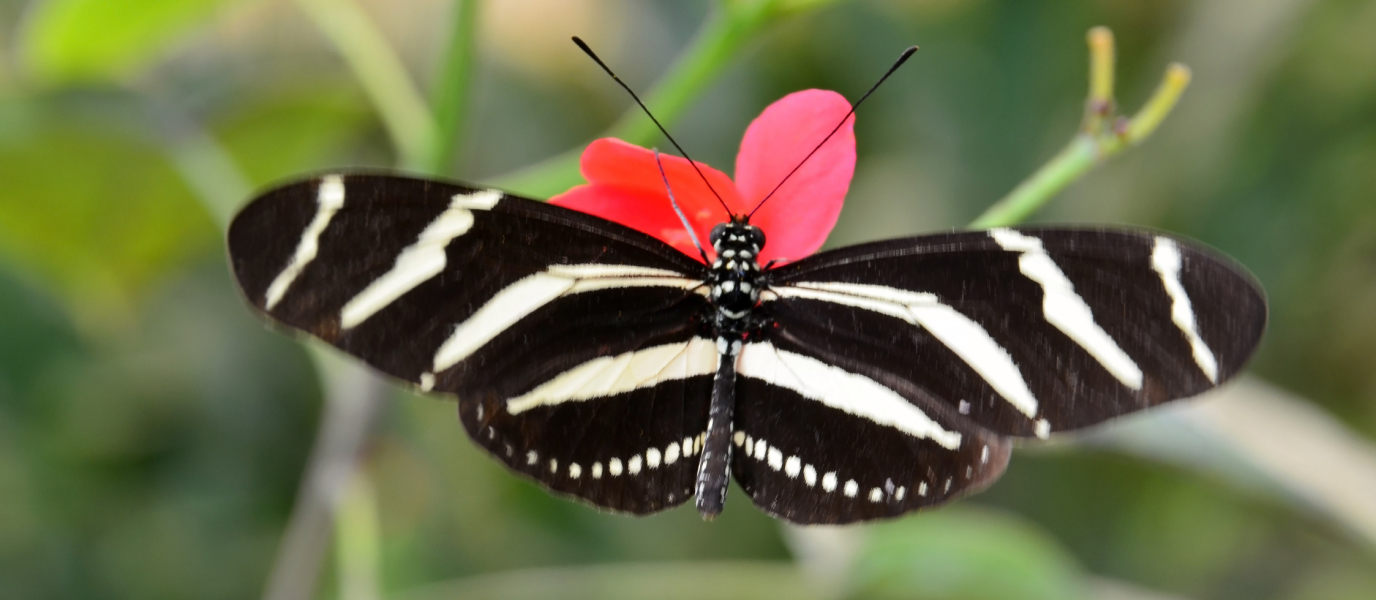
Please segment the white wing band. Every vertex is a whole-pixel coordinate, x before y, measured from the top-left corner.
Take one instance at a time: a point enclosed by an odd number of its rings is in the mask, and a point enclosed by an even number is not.
[[[265,309],[270,310],[279,302],[301,271],[316,257],[320,237],[334,216],[344,206],[345,192],[342,175],[327,175],[321,180],[317,194],[317,212],[303,233],[290,262],[278,275],[269,286],[265,295]]]
[[[668,381],[685,379],[690,377],[715,374],[719,355],[712,340],[693,338],[688,341],[652,347],[614,356],[599,357],[568,370],[525,394],[507,401],[508,412],[514,415],[539,406],[549,406],[565,402],[601,398],[649,387]]]
[[[433,361],[433,374],[448,368],[470,356],[501,332],[555,299],[579,293],[604,289],[656,286],[691,289],[702,282],[681,277],[671,277],[675,272],[634,266],[588,264],[584,265],[555,265],[542,272],[525,277],[497,293],[464,322],[460,323],[444,343],[438,349]]]
[[[1194,360],[1201,370],[1212,383],[1217,383],[1217,364],[1215,356],[1199,335],[1191,301],[1180,280],[1180,272],[1182,265],[1182,259],[1176,243],[1169,238],[1158,236],[1155,240],[1155,244],[1151,259],[1153,268],[1160,276],[1165,290],[1172,302],[1172,320],[1185,336],[1191,346]]]
[[[940,303],[934,294],[910,291],[876,285],[830,282],[805,282],[771,288],[778,296],[812,299],[846,305],[892,316],[924,328],[971,367],[1001,396],[1030,419],[1036,417],[1038,404],[1011,355],[992,338],[984,328],[952,307]]]
[[[466,194],[455,195],[448,208],[433,220],[419,235],[417,240],[399,253],[392,268],[347,302],[341,310],[340,324],[343,329],[350,329],[360,324],[404,294],[440,273],[447,264],[446,248],[452,240],[468,232],[474,223],[473,209],[489,210],[502,198],[502,193],[493,189]]]
[[[887,427],[891,427],[918,438],[930,439],[947,449],[959,449],[962,437],[959,432],[947,431],[917,407],[890,389],[869,378],[827,364],[807,356],[780,350],[767,342],[746,344],[738,358],[737,371],[741,377],[752,378],[795,391],[803,397]]]
[[[1041,240],[1009,229],[990,229],[989,234],[1003,249],[1021,253],[1018,266],[1024,275],[1041,286],[1044,292],[1043,311],[1046,320],[1084,349],[1121,383],[1134,390],[1141,390],[1144,375],[1139,367],[1096,322],[1090,308],[1074,290],[1074,286],[1046,252]]]

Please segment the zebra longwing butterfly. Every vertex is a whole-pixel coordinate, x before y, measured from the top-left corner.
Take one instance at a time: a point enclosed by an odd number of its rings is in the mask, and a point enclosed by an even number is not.
[[[1026,228],[952,232],[849,246],[773,267],[756,262],[766,234],[739,215],[712,232],[713,262],[705,265],[649,235],[601,218],[489,189],[381,174],[329,174],[284,185],[261,195],[236,216],[227,235],[232,268],[247,301],[273,320],[321,339],[420,390],[457,397],[459,417],[471,438],[509,468],[554,490],[608,510],[646,515],[696,497],[704,517],[719,513],[731,474],[761,510],[796,523],[842,523],[895,516],[982,489],[1004,472],[1013,437],[1044,437],[1212,389],[1238,372],[1257,346],[1266,321],[1265,297],[1247,273],[1228,259],[1190,242],[1158,233],[1120,229]]]
[[[672,204],[703,260],[701,264],[664,241],[599,217],[487,189],[379,174],[332,174],[279,187],[254,200],[231,223],[228,242],[234,271],[248,300],[274,320],[318,337],[423,390],[456,395],[461,420],[472,438],[509,467],[555,490],[615,511],[645,515],[693,498],[705,519],[721,513],[731,474],[764,511],[797,523],[841,523],[893,516],[979,490],[996,480],[1007,464],[1012,436],[1044,437],[1210,389],[1240,370],[1258,344],[1266,319],[1265,297],[1245,272],[1218,256],[1168,236],[1130,230],[1010,229],[942,234],[865,244],[818,254],[781,266],[758,263],[767,238],[749,219],[839,131],[861,103],[918,49],[909,47],[868,92],[847,108],[845,116],[749,213],[735,214],[697,164],[687,161],[731,217],[708,236],[716,260],[701,246],[688,218]],[[642,101],[576,36],[573,40],[644,108]],[[671,204],[673,187],[656,152],[655,159]],[[802,129],[784,121],[790,139],[803,139]]]

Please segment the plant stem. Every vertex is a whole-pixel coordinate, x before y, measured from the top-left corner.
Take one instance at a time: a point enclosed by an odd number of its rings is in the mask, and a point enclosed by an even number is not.
[[[340,597],[344,600],[380,600],[380,529],[375,490],[367,471],[359,464],[351,483],[347,487],[336,516],[336,554],[338,569]]]
[[[162,140],[168,160],[222,231],[226,230],[235,213],[252,191],[252,185],[234,158],[213,134],[173,103],[162,99],[157,94],[141,94],[143,111],[153,130],[158,132]]]
[[[1053,158],[1038,169],[1003,198],[987,210],[969,226],[975,230],[1013,225],[1024,220],[1061,190],[1080,177],[1097,163],[1097,142],[1091,135],[1079,134]]]
[[[400,156],[399,162],[406,168],[421,169],[434,148],[435,120],[418,88],[406,74],[404,64],[360,7],[351,0],[295,0],[297,4],[326,36],[348,64],[377,110]]]
[[[1162,82],[1149,100],[1129,122],[1125,137],[1131,143],[1137,143],[1149,136],[1160,124],[1175,106],[1191,78],[1191,71],[1184,64],[1172,63],[1168,68]]]
[[[264,600],[302,600],[314,597],[322,561],[331,539],[331,532],[340,529],[342,517],[339,509],[351,482],[356,478],[358,459],[368,438],[385,409],[386,384],[366,369],[343,359],[323,346],[312,343],[309,347],[325,390],[321,420],[298,494],[263,595]]]
[[[739,50],[763,24],[770,12],[756,8],[755,10],[720,10],[711,14],[691,44],[646,97],[647,106],[653,106],[657,117],[664,123],[676,121],[685,114],[693,102],[731,61]],[[632,107],[608,129],[607,136],[643,146],[652,143],[660,134],[649,118],[637,108]]]
[[[464,133],[475,59],[476,29],[480,0],[455,0],[453,4],[449,37],[432,92],[432,102],[435,112],[435,126],[434,145],[420,168],[423,173],[434,175],[442,174],[451,169]]]
[[[681,118],[691,104],[721,72],[747,42],[776,14],[769,2],[751,3],[723,3],[708,18],[688,48],[646,96],[646,103],[666,127]],[[579,165],[582,148],[578,147],[530,167],[496,178],[496,185],[514,192],[538,198],[547,198],[582,182]],[[602,135],[641,145],[647,145],[653,142],[659,132],[637,107],[633,106]]]
[[[1114,119],[1115,101],[1113,95],[1113,36],[1105,26],[1092,28],[1087,37],[1090,50],[1090,84],[1081,131],[1056,155],[971,223],[970,228],[979,229],[1012,225],[1023,221],[1058,193],[1100,163],[1147,138],[1173,109],[1190,80],[1190,70],[1183,65],[1174,62],[1167,69],[1162,82],[1140,111],[1130,119]]]
[[[263,597],[270,600],[313,598],[321,563],[333,529],[343,595],[349,600],[378,599],[379,546],[376,505],[368,475],[357,468],[358,455],[385,412],[385,386],[367,370],[355,364],[338,364],[327,351],[312,353],[327,389],[324,412],[302,486]],[[374,105],[394,145],[401,167],[435,174],[447,167],[453,157],[466,107],[471,69],[477,0],[461,0],[455,5],[454,24],[435,90],[435,101],[442,107],[437,119],[407,72],[401,60],[359,6],[350,0],[295,0],[341,54]]]

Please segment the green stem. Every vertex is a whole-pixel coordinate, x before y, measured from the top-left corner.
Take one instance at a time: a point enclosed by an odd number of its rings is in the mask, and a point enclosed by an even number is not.
[[[656,116],[663,123],[675,122],[685,114],[696,99],[732,60],[740,49],[765,22],[771,11],[756,8],[752,10],[718,10],[711,15],[687,50],[682,54],[646,98],[647,106],[652,106]],[[607,135],[638,145],[649,145],[661,134],[650,119],[636,107],[631,108],[609,128]]]
[[[351,0],[295,0],[336,47],[374,105],[396,149],[401,167],[435,174],[448,164],[465,110],[472,51],[475,0],[463,0],[456,8],[455,22],[436,91],[436,98],[445,108],[437,121],[415,83],[407,76],[404,64],[361,8]],[[339,505],[328,501],[335,497],[326,489],[326,510],[332,510],[335,529],[335,549],[339,567],[341,596],[347,600],[374,600],[380,597],[379,580],[380,548],[375,493],[367,473],[354,467],[356,451],[376,426],[382,410],[381,391],[374,389],[364,392],[346,412],[354,418],[323,421],[319,436],[346,451],[333,457],[330,467],[347,469],[352,482]],[[313,589],[313,578],[268,587],[270,596],[282,589]],[[299,560],[313,563],[316,547],[300,543]],[[343,397],[331,390],[329,403],[344,403]],[[348,376],[362,370],[358,366],[345,367]],[[316,469],[314,465],[308,477],[324,477]],[[329,362],[316,358],[323,371]]]
[[[1016,187],[1002,199],[988,209],[969,226],[975,230],[1013,225],[1024,220],[1056,194],[1092,168],[1097,163],[1098,145],[1094,137],[1082,134],[1076,137],[1054,157]]]
[[[140,113],[149,120],[150,129],[159,133],[169,162],[222,231],[226,230],[234,215],[252,191],[253,186],[234,157],[215,135],[173,103],[163,100],[155,94],[138,94],[142,104]]]
[[[1129,122],[1124,137],[1129,143],[1137,143],[1149,136],[1172,110],[1191,79],[1191,70],[1183,64],[1173,63],[1168,68],[1162,82],[1149,100]]]
[[[418,88],[406,74],[404,64],[360,7],[350,0],[295,0],[297,4],[321,30],[344,58],[378,111],[384,125],[400,156],[403,167],[417,169],[425,165],[434,145],[435,120]]]
[[[1090,53],[1089,90],[1082,127],[1083,132],[1094,133],[1102,130],[1104,119],[1112,115],[1114,108],[1114,75],[1115,63],[1114,38],[1112,32],[1107,27],[1099,26],[1090,29],[1086,36]]]
[[[476,29],[480,0],[455,0],[452,9],[450,33],[432,94],[432,104],[435,109],[435,125],[434,146],[421,167],[422,172],[435,175],[447,172],[452,166],[465,130],[466,113],[469,105],[470,87],[475,59]]]
[[[0,37],[0,95],[8,95],[11,91],[11,56],[8,51],[10,41],[4,37]]]
[[[342,498],[336,517],[335,545],[338,570],[340,597],[344,600],[380,600],[380,540],[376,492],[365,469],[359,468],[354,474],[352,482]]]
[[[654,112],[657,118],[668,127],[683,115],[695,100],[731,61],[740,49],[776,13],[769,2],[722,4],[706,21],[689,47],[646,97],[646,103]],[[578,163],[583,148],[579,147],[532,166],[496,179],[496,185],[508,190],[538,198],[545,198],[564,191],[582,182]],[[654,141],[659,132],[638,107],[632,106],[604,135],[639,145],[648,145]]]
[[[169,159],[198,198],[215,220],[221,231],[225,231],[233,217],[253,188],[228,151],[209,133],[199,130],[188,132],[180,139],[174,141],[168,153]]]
[[[1100,163],[1147,138],[1173,109],[1190,80],[1190,70],[1176,62],[1169,66],[1158,88],[1139,112],[1130,119],[1113,120],[1113,36],[1107,28],[1097,27],[1090,30],[1088,37],[1091,58],[1090,83],[1082,129],[1065,148],[972,222],[970,227],[976,229],[1014,225],[1023,221],[1058,193]]]

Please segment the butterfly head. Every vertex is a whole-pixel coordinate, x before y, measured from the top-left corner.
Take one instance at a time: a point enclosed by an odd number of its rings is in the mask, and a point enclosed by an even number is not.
[[[729,250],[735,253],[746,252],[751,256],[757,256],[765,244],[765,235],[762,230],[749,224],[747,215],[733,215],[731,221],[717,225],[710,231],[709,240],[716,252],[720,255]]]

